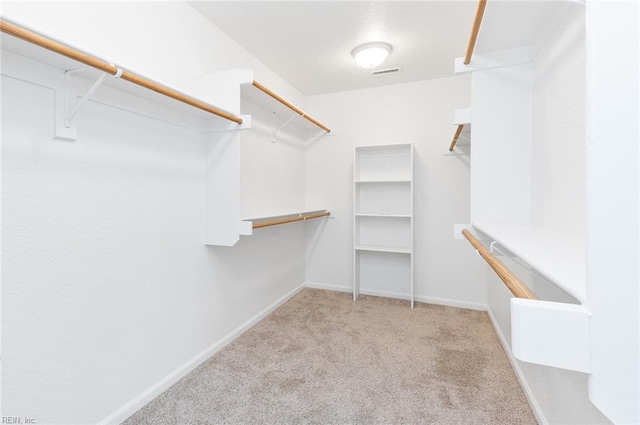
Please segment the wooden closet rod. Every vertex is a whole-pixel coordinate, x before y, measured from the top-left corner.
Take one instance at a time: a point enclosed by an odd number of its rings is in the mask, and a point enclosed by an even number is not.
[[[40,35],[3,19],[0,19],[0,31],[62,55],[79,62],[92,67],[109,74],[116,75],[120,70],[121,74],[119,78],[123,79],[181,102],[231,121],[242,124],[243,120],[239,117],[217,108],[179,92],[164,86],[128,71],[121,69],[110,63]]]
[[[473,25],[467,49],[465,58],[463,64],[467,65],[470,63],[473,53],[481,24],[485,10],[487,2],[487,0],[479,0]]]
[[[449,148],[449,151],[453,151],[454,148],[463,129],[464,125],[465,124],[459,124],[457,128]]]
[[[462,233],[466,238],[495,272],[505,284],[515,297],[536,300],[539,298],[495,256],[476,238],[467,229],[463,229]]]
[[[327,127],[315,119],[308,115],[303,111],[288,101],[267,88],[265,86],[254,80],[252,84],[253,86],[262,91],[288,108],[292,110],[298,114],[326,132],[329,133],[331,130]]]
[[[278,219],[274,220],[257,223],[252,224],[253,229],[277,225],[294,222],[323,217],[329,216],[330,212],[327,211],[319,213],[298,216],[289,218]]]

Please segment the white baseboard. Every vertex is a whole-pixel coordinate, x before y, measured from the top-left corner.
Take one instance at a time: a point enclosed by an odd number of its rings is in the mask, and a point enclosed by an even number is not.
[[[497,323],[490,309],[487,309],[487,312],[494,329],[498,337],[517,377],[523,390],[536,419],[540,425],[547,425],[549,424],[528,383],[516,359],[513,354],[510,346],[508,342]]]
[[[431,297],[419,296],[415,296],[415,301],[430,304],[431,304],[483,311],[487,311],[487,306],[484,304]],[[314,282],[305,282],[305,286],[309,288],[320,289],[343,292],[347,292],[351,293],[354,289],[350,286],[345,286]],[[372,291],[361,289],[361,295],[367,295],[384,297],[397,299],[410,300],[410,295],[408,294],[386,291]]]
[[[361,287],[360,292],[361,295],[366,295],[380,297],[396,299],[410,301],[410,295],[405,293],[396,292],[390,291],[372,290],[362,289]]]
[[[305,282],[305,287],[309,288],[327,290],[341,292],[347,292],[351,293],[354,289],[350,286],[333,285],[321,283],[313,282]]]
[[[117,410],[99,422],[98,425],[120,424],[167,389],[234,340],[246,331],[294,296],[307,285],[302,284],[288,293],[264,309],[256,315],[212,345],[195,356]]]
[[[306,282],[305,286],[309,288],[352,293],[354,288],[351,286],[346,286],[329,284],[314,282]],[[410,299],[409,295],[406,294],[387,291],[366,290],[362,290],[359,292],[363,295],[367,295],[406,300]]]
[[[483,304],[464,301],[422,296],[415,296],[415,301],[420,302],[431,304],[453,307],[465,309],[477,310],[482,311],[487,311],[487,305]]]

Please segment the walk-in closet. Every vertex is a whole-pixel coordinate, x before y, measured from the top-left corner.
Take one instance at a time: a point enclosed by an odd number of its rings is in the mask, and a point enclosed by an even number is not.
[[[636,0],[286,1],[3,1],[0,9],[1,179],[1,424],[180,424],[632,424],[640,422],[640,237],[640,5]]]

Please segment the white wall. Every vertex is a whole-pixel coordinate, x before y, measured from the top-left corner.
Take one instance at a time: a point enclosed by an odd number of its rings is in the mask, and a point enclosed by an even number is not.
[[[482,263],[466,241],[453,239],[453,224],[469,222],[469,156],[444,156],[454,133],[453,114],[455,109],[470,107],[470,78],[466,76],[450,78],[308,97],[307,101],[308,109],[332,124],[332,134],[311,146],[307,152],[307,201],[310,205],[324,200],[336,218],[309,227],[306,281],[313,283],[351,291],[353,258],[353,158],[354,146],[398,143],[413,143],[415,148],[414,171],[414,218],[415,288],[416,300],[482,308],[486,301],[484,286],[477,277]],[[316,232],[323,225],[322,233]]]
[[[585,234],[585,90],[585,18],[584,7],[574,7],[545,45],[541,46],[533,61],[532,132],[531,170],[532,174],[532,224],[580,237]]]
[[[305,132],[292,122],[276,133],[276,129],[280,128],[289,117],[279,115],[273,116],[271,112],[255,104],[245,102],[242,113],[250,113],[253,121],[252,131],[241,132],[240,216],[244,218],[251,217],[260,217],[305,210],[305,182],[304,175],[306,142],[305,141]],[[260,231],[278,232],[280,227]],[[287,164],[284,168],[281,164]]]
[[[126,111],[140,106],[138,99],[125,94],[116,107],[89,101],[79,114],[79,138],[75,143],[53,140],[53,93],[48,75],[53,71],[49,68],[38,70],[42,81],[2,76],[2,210],[3,240],[2,415],[30,417],[41,423],[95,423],[107,418],[120,421],[227,341],[226,337],[304,282],[304,224],[295,224],[278,229],[277,239],[267,230],[242,239],[233,249],[203,246],[206,141],[201,134],[156,118],[167,107],[143,105],[138,114]],[[75,3],[3,3],[3,15],[145,75],[177,87],[188,87],[190,76],[228,67],[253,67],[258,79],[296,102],[302,97],[184,3]],[[298,181],[304,181],[301,152],[280,156],[265,146],[259,156]],[[304,204],[300,190],[290,193],[289,203]]]
[[[640,71],[640,4],[636,1],[594,2],[587,3],[587,83],[588,89],[587,106],[587,182],[588,186],[587,211],[587,284],[588,306],[593,315],[591,320],[592,372],[589,382],[590,399],[615,423],[640,423],[640,369],[638,343],[640,339],[639,282],[639,176],[638,147],[640,139],[640,85],[638,79]]]
[[[472,72],[472,132],[471,191],[471,219],[472,223],[491,222],[529,224],[531,217],[531,64],[521,64]]]

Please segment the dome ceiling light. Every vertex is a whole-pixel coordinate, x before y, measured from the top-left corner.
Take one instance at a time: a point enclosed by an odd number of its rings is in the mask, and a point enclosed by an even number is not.
[[[358,65],[367,69],[374,68],[383,63],[392,50],[392,46],[390,44],[383,42],[371,42],[356,46],[351,53]]]

